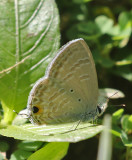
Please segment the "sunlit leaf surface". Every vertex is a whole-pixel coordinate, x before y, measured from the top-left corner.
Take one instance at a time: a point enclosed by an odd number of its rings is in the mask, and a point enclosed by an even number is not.
[[[102,131],[103,127],[104,126],[91,124],[90,123],[86,123],[82,122],[77,128],[77,129],[73,131],[73,130],[77,124],[77,122],[73,122],[75,123],[63,124],[55,125],[41,126],[30,124],[19,126],[9,126],[5,129],[1,129],[0,131],[0,135],[1,134],[5,136],[12,137],[16,139],[36,141],[42,141],[55,142],[53,141],[60,142],[76,142],[90,138]]]

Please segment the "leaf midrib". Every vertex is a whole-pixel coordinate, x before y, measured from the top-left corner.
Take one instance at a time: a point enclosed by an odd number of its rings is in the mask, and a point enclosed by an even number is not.
[[[13,1],[16,3],[14,3],[15,7],[14,5],[15,11],[15,32],[16,34],[15,33],[16,41],[16,62],[17,64],[20,60],[20,34],[19,19],[19,11],[18,4],[18,0]],[[19,65],[15,68],[16,70],[16,79],[15,77],[16,81],[15,86],[14,85],[15,91],[14,98],[12,102],[13,105],[14,103],[16,98],[17,90],[18,83],[19,69]]]

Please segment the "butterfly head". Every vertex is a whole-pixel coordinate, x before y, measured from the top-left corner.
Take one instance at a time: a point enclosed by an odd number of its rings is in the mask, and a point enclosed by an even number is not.
[[[107,103],[102,105],[97,105],[96,112],[98,117],[100,117],[105,111],[107,107]]]
[[[98,117],[102,115],[105,111],[108,106],[109,99],[114,96],[114,95],[118,93],[119,92],[115,92],[114,94],[109,97],[107,97],[105,102],[103,104],[97,105],[96,112]]]
[[[96,110],[97,117],[100,117],[105,111],[108,106],[109,98],[108,96],[106,100],[104,100],[106,101],[101,104],[98,104]]]

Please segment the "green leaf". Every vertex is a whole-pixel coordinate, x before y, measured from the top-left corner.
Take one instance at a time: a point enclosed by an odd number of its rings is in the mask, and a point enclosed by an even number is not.
[[[123,29],[129,26],[131,26],[132,22],[132,18],[131,11],[129,12],[122,12],[119,16],[119,24],[121,29]]]
[[[42,125],[41,126],[30,124],[19,126],[9,126],[6,128],[0,129],[0,134],[4,135],[2,136],[12,137],[16,139],[31,141],[38,141],[57,142],[76,142],[93,137],[94,136],[103,130],[103,126],[99,125],[95,125],[88,123],[81,122],[76,130],[73,131],[78,122],[74,122],[74,123],[63,124],[53,125],[46,125],[48,126]]]
[[[78,37],[81,37],[85,39],[86,41],[87,39],[89,43],[87,44],[91,45],[90,44],[91,39],[92,41],[96,41],[97,38],[101,36],[99,29],[95,23],[90,21],[86,22],[79,23],[77,24],[72,26],[70,29],[69,31],[68,29],[67,35],[69,38],[70,39],[74,39]]]
[[[21,141],[23,142],[19,143],[17,147],[22,150],[29,151],[35,151],[41,147],[43,143],[44,142],[40,142],[28,141]]]
[[[28,160],[59,160],[63,158],[66,154],[69,146],[69,143],[63,142],[59,143],[58,142],[54,143],[49,143],[44,146],[44,147],[37,151],[28,158]]]
[[[119,109],[118,111],[114,112],[112,116],[114,117],[112,118],[116,118],[118,121],[119,117],[120,119],[124,111],[124,109]]]
[[[128,66],[120,66],[119,68],[119,66],[113,70],[112,69],[112,73],[113,73],[126,79],[129,81],[132,81],[132,68],[131,70],[130,66],[126,65]]]
[[[113,37],[113,40],[120,40],[119,44],[119,48],[120,46],[121,48],[127,45],[128,42],[132,32],[132,16],[131,11],[129,12],[122,12],[119,16],[119,20],[118,18],[119,24],[118,26],[117,24],[118,28],[118,34]]]
[[[33,152],[29,152],[22,150],[16,150],[11,156],[10,160],[24,160],[28,158],[32,153]]]
[[[101,37],[104,42],[100,42],[102,43],[100,47],[101,47],[101,52],[99,49],[95,48],[93,50],[93,56],[95,60],[95,62],[100,64],[102,67],[109,68],[113,67],[115,64],[115,62],[111,59],[109,55],[111,48],[111,46],[109,42],[106,41],[108,40],[106,36],[105,35],[106,39],[102,36],[103,37]],[[105,43],[107,44],[104,44]]]
[[[124,109],[121,109],[117,110],[117,111],[113,113],[112,118],[112,122],[113,126],[112,127],[112,131],[113,135],[114,135],[118,137],[122,136],[121,135],[121,131],[122,132],[120,127],[119,126],[121,117],[124,111]]]
[[[109,31],[112,30],[113,24],[114,23],[113,20],[105,16],[98,16],[95,20],[96,25],[97,25],[100,30],[101,33],[104,34],[111,32]]]
[[[0,151],[2,152],[6,152],[9,148],[9,144],[5,141],[0,140]]]
[[[71,0],[75,3],[80,4],[85,3],[93,0]]]
[[[124,111],[124,109],[119,109],[119,110],[113,113],[112,117],[113,123],[117,124],[115,123],[117,123],[117,120],[118,122],[121,117]]]
[[[105,57],[101,56],[99,62],[102,66],[106,68],[110,68],[114,66],[114,61],[107,57]]]
[[[12,1],[1,1],[0,4],[1,19],[0,28],[0,80],[0,98],[4,112],[4,118],[3,123],[11,123],[15,115],[12,110],[19,111],[26,107],[27,100],[30,90],[32,86],[38,79],[44,75],[45,69],[47,65],[56,52],[59,46],[59,20],[58,11],[54,0],[40,0],[42,1],[31,0],[25,1],[21,0]],[[49,57],[45,57],[48,55],[49,53]]]
[[[124,115],[121,120],[122,127],[125,131],[129,132],[130,131],[131,133],[132,129],[132,115]]]
[[[122,131],[121,137],[122,141],[123,142],[125,146],[130,147],[132,147],[132,136],[131,135],[129,136],[125,133],[127,132]]]
[[[116,65],[121,66],[125,65],[129,65],[132,64],[132,54],[130,53],[131,54],[123,59],[124,60],[118,61],[117,60]]]
[[[120,128],[116,126],[115,125],[111,131],[112,134],[118,137],[120,137],[121,133],[121,129],[118,129]]]

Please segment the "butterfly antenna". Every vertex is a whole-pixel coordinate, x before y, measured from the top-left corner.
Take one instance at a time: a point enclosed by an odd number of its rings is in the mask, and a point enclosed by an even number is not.
[[[107,96],[106,104],[109,102],[110,98],[117,94],[118,92],[119,91],[116,92],[112,95],[108,97]],[[126,105],[124,104],[121,104],[117,105],[109,105],[112,106],[117,106],[122,107],[126,107]],[[106,106],[108,105],[104,106],[104,109],[108,107]]]
[[[109,105],[111,106],[115,106],[122,107],[126,107],[126,105],[124,104],[121,104],[117,105]]]
[[[118,93],[118,91],[116,92],[112,95],[106,98],[108,98],[109,99]]]
[[[111,97],[112,97],[118,93],[118,91],[116,92],[110,96],[108,97],[107,98],[106,102],[108,103]]]
[[[116,92],[110,96],[106,98],[108,99],[106,101],[108,102],[110,99],[112,97],[118,93],[118,91]]]

